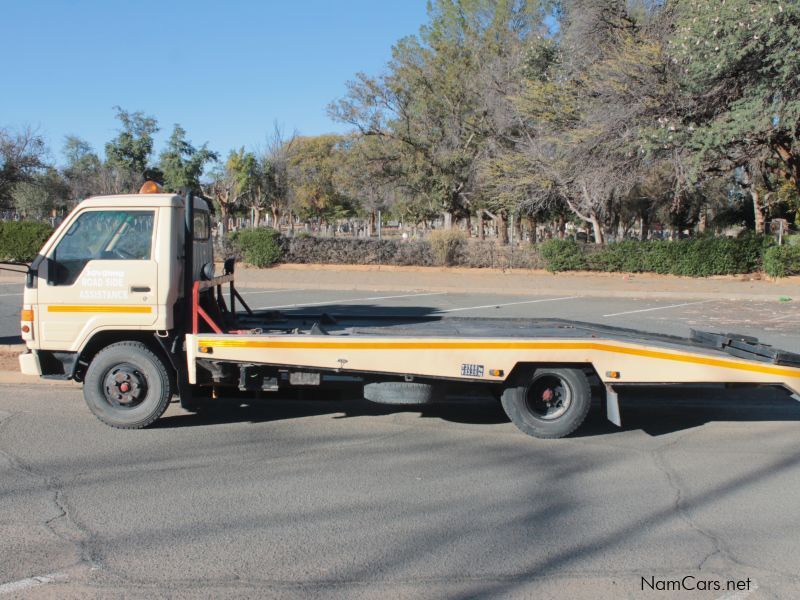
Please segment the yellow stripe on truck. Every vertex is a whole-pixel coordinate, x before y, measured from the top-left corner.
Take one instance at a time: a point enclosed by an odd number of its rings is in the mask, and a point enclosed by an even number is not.
[[[273,340],[268,341],[236,339],[199,339],[198,347],[233,348],[310,349],[389,350],[591,350],[638,356],[741,370],[793,378],[800,378],[800,369],[776,367],[694,355],[614,345],[606,343],[586,342],[496,342],[489,341],[467,342],[441,342],[437,341],[425,342],[408,342],[402,341],[376,342],[372,341],[316,342]]]
[[[130,305],[51,305],[47,307],[47,312],[60,313],[134,313],[139,314],[152,312],[152,307],[148,306]]]

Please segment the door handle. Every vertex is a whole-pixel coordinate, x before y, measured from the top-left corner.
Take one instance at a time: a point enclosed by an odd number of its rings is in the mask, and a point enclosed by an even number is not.
[[[146,293],[151,291],[151,288],[148,286],[131,286],[129,290],[133,293]]]

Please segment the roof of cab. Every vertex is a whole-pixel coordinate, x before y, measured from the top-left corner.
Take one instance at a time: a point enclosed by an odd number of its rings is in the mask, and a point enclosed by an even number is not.
[[[82,201],[79,206],[82,208],[98,208],[102,207],[125,208],[135,209],[141,207],[172,207],[181,208],[184,204],[184,199],[180,196],[175,194],[167,193],[157,194],[150,193],[146,194],[124,194],[101,196],[94,196]],[[205,200],[200,197],[195,197],[195,208],[206,209],[207,207]]]

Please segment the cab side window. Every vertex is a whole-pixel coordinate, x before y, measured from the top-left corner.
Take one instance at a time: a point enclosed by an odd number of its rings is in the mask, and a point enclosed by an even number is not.
[[[194,241],[204,241],[209,239],[211,230],[209,213],[206,211],[196,210],[194,214]]]
[[[57,285],[72,285],[90,260],[149,260],[151,256],[154,221],[154,211],[102,210],[84,212],[72,223],[64,236],[59,242],[53,252],[52,258],[55,264],[56,274],[54,281]]]

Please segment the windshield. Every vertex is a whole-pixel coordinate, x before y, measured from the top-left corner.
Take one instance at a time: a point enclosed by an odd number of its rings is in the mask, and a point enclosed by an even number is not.
[[[92,260],[150,260],[151,253],[154,218],[154,211],[103,210],[99,211],[88,211],[80,215],[69,228],[54,250],[52,257],[59,267],[58,284],[72,284],[88,262]]]

